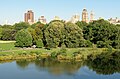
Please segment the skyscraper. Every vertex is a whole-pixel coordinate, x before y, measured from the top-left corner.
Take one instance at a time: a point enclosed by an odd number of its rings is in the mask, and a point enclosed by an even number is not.
[[[91,11],[90,16],[90,22],[93,22],[94,20],[94,15],[93,11]]]
[[[33,14],[32,10],[28,10],[27,14],[26,12],[24,16],[24,21],[30,23],[30,24],[34,23],[34,12]]]
[[[78,14],[75,15],[74,14],[71,18],[70,22],[75,23],[80,20],[80,15]]]
[[[82,16],[82,21],[88,23],[89,22],[88,19],[88,14],[87,9],[83,9]]]
[[[42,16],[37,20],[40,22],[44,24],[46,24],[46,18],[43,16]]]

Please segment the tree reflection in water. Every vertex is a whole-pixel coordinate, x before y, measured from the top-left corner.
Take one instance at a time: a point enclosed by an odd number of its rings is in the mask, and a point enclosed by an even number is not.
[[[82,65],[83,67],[83,62],[60,62],[56,60],[50,59],[43,59],[39,60],[22,60],[16,61],[17,66],[22,69],[26,69],[32,61],[32,64],[34,64],[36,68],[36,69],[41,71],[41,70],[50,72],[51,73],[57,75],[66,73],[67,74],[71,74],[77,72],[81,67]]]
[[[16,61],[17,66],[23,69],[25,69],[30,65],[28,64],[32,64],[31,63],[35,66],[36,70],[42,71],[40,70],[46,71],[53,74],[57,75],[62,74],[72,74],[78,71],[81,67],[86,66],[90,69],[94,71],[98,74],[109,75],[111,75],[115,73],[120,73],[120,51],[115,51],[113,52],[103,52],[103,53],[98,55],[94,58],[93,58],[89,56],[87,60],[86,61],[76,62],[59,62],[59,61],[48,58],[49,59],[33,60],[22,60]]]
[[[77,63],[73,62],[75,63],[69,62],[60,62],[56,60],[44,59],[40,61],[36,61],[35,63],[37,68],[40,69],[42,68],[40,67],[47,68],[49,72],[57,75],[58,74],[60,74],[65,73],[70,74],[74,73],[79,70],[82,65],[83,67],[83,62],[78,62],[80,63],[75,62]]]
[[[92,58],[88,58],[87,63],[86,61],[86,65],[90,68],[88,69],[91,69],[97,73],[97,74],[110,75],[111,75],[115,73],[120,73],[120,51],[116,51],[112,52],[104,52],[101,54],[96,56],[96,57],[93,61]]]

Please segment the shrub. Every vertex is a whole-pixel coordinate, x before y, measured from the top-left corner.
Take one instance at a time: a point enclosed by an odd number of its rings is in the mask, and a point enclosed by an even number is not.
[[[56,58],[58,54],[55,50],[54,52],[51,53],[51,57],[54,58]]]
[[[43,46],[43,41],[40,39],[36,41],[36,47],[38,48],[42,48]]]
[[[62,56],[66,56],[67,55],[66,51],[67,53],[67,49],[65,48],[61,48],[59,52],[59,54],[64,55]]]

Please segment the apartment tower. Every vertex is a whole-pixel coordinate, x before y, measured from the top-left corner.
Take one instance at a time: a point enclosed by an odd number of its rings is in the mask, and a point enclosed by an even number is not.
[[[25,12],[24,19],[24,21],[29,23],[31,23],[29,24],[34,23],[34,12],[33,14],[32,10],[28,10],[26,14]]]
[[[83,9],[82,16],[82,21],[88,23],[89,22],[88,18],[88,14],[87,9]]]

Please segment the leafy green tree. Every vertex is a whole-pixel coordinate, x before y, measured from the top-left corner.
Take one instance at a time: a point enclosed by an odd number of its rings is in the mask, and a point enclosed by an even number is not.
[[[64,44],[67,45],[65,46],[70,48],[73,47],[71,48],[76,47],[81,47],[81,45],[80,45],[82,41],[80,40],[83,40],[83,36],[82,29],[80,28],[75,24],[68,22],[70,23],[66,23],[64,29],[65,29],[64,36]]]
[[[77,47],[86,47],[90,46],[90,42],[87,41],[83,39],[83,35],[82,30],[80,27],[75,24],[68,22],[70,23],[65,23],[62,21],[55,20],[55,21],[50,22],[48,27],[46,28],[45,32],[45,36],[48,47],[60,47],[64,45],[66,47],[72,48]]]
[[[37,45],[38,47],[42,47],[47,44],[45,43],[46,41],[45,40],[44,31],[47,25],[43,24],[39,22],[36,23],[31,26],[31,28],[28,28],[28,30],[31,34],[33,38],[33,44]],[[40,44],[41,44],[41,45],[40,46]]]
[[[4,25],[0,27],[2,29],[1,32],[1,40],[15,40],[15,37],[16,31],[12,25]]]
[[[118,48],[119,44],[118,46],[119,40],[118,40],[120,37],[119,33],[120,35],[120,33],[117,26],[114,25],[109,23],[109,22],[102,19],[100,20],[99,20],[92,22],[86,27],[85,26],[83,30],[84,36],[84,38],[87,40],[89,40],[95,44],[97,44],[97,47],[107,47],[111,46],[115,48],[116,48],[116,45]]]
[[[35,45],[37,41],[41,39],[42,40],[44,45],[46,45],[45,37],[44,34],[45,36],[44,31],[46,27],[46,25],[39,22],[38,22],[35,27],[35,30],[33,38]]]
[[[11,25],[4,25],[2,26],[1,27],[1,28],[6,29],[13,29],[15,28]]]
[[[19,22],[21,23],[17,23],[13,25],[16,31],[17,30],[18,31],[22,29],[28,29],[26,28],[30,27],[29,23],[23,22]]]
[[[3,29],[1,35],[2,33],[1,38],[3,40],[15,40],[15,36],[16,32],[14,29],[5,28]]]
[[[34,45],[36,44],[34,38],[36,36],[35,29],[34,29],[30,27],[28,28],[27,29],[27,30],[31,35],[33,39],[32,41]]]
[[[35,28],[35,33],[36,37],[34,37],[35,40],[42,39],[43,39],[43,34],[44,24],[40,24],[42,23],[38,24],[37,24]]]
[[[88,25],[87,23],[82,21],[79,21],[75,24],[77,25],[82,29]]]
[[[45,36],[48,48],[49,47],[57,47],[61,46],[61,45],[63,42],[63,35],[64,27],[64,23],[61,21],[52,21],[52,23],[51,21],[45,31]]]
[[[30,33],[26,30],[22,29],[23,30],[18,31],[15,38],[16,41],[15,46],[20,47],[28,47],[32,45],[32,37]]]
[[[40,39],[39,38],[36,42],[36,46],[37,48],[41,48],[45,45],[43,45],[43,41]]]
[[[2,36],[2,28],[0,26],[0,40]]]

